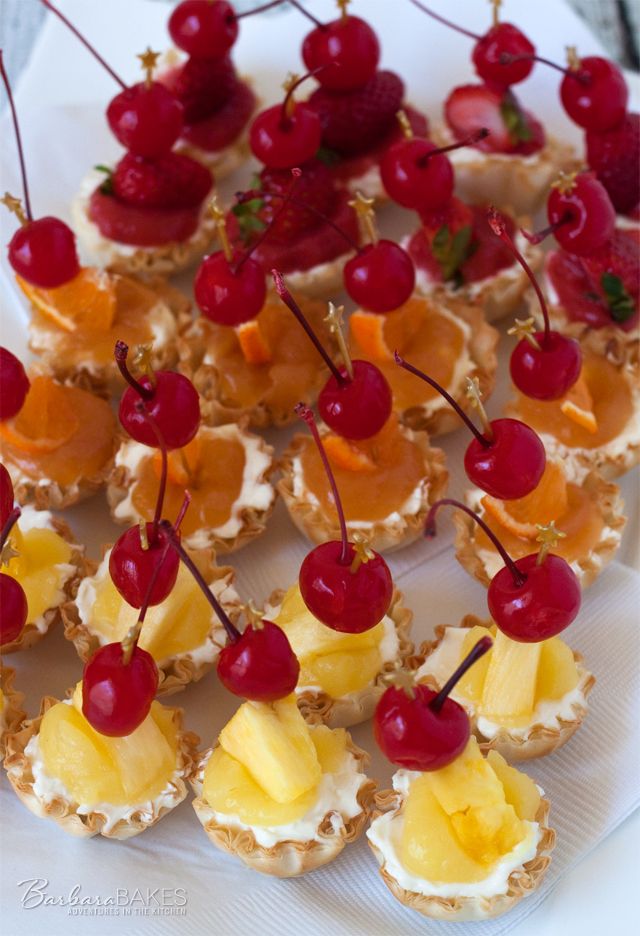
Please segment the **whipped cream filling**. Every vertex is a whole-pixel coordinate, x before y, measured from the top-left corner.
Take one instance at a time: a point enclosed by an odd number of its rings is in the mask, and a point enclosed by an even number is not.
[[[579,681],[575,688],[557,700],[540,700],[532,713],[529,724],[519,727],[504,726],[492,721],[477,713],[474,705],[470,700],[456,692],[455,688],[449,695],[458,702],[472,715],[476,715],[476,726],[479,733],[490,740],[503,731],[515,738],[527,738],[534,725],[557,731],[561,729],[562,723],[574,721],[576,717],[574,707],[587,708],[585,686],[590,677],[587,671],[579,666],[578,671]],[[464,628],[454,627],[447,627],[439,645],[429,656],[416,673],[416,681],[431,675],[441,687],[459,664],[462,656],[462,645],[468,630]]]
[[[18,527],[22,533],[27,533],[31,530],[38,529],[48,529],[60,536],[53,524],[53,516],[50,511],[42,510],[37,510],[32,506],[28,505],[21,508],[21,515],[18,521]],[[52,567],[58,572],[57,588],[49,610],[56,607],[66,600],[65,585],[76,572],[76,566],[72,563],[58,563]],[[34,621],[28,621],[41,633],[46,633],[50,623],[46,620],[47,610]]]
[[[538,822],[525,821],[526,835],[512,850],[500,858],[490,870],[485,879],[477,882],[454,882],[442,883],[419,877],[406,869],[400,860],[403,816],[388,812],[374,819],[366,834],[371,842],[383,855],[385,869],[405,890],[422,895],[452,899],[466,897],[489,898],[507,893],[509,875],[536,856],[538,844],[543,835]],[[420,776],[419,772],[400,769],[393,777],[393,787],[404,799],[408,794],[412,781]]]
[[[220,526],[202,528],[184,537],[185,543],[192,549],[207,548],[213,537],[233,538],[241,531],[244,525],[242,514],[247,508],[262,512],[269,510],[275,497],[275,491],[270,482],[262,479],[272,466],[272,455],[265,448],[261,437],[248,433],[235,424],[214,427],[202,427],[199,432],[202,438],[221,438],[241,442],[245,451],[245,461],[240,492],[232,507],[229,518]],[[114,515],[119,522],[138,522],[141,518],[133,504],[132,496],[137,483],[136,478],[144,460],[155,456],[148,446],[129,440],[122,444],[115,457],[115,465],[128,470],[130,484],[127,495],[115,508]]]
[[[542,148],[535,152],[527,155],[523,154],[486,152],[470,146],[451,151],[447,155],[454,167],[461,167],[472,164],[486,164],[493,161],[504,162],[512,164],[516,161],[523,166],[536,167],[539,163],[548,161],[548,147],[546,143]],[[457,142],[448,125],[444,124],[437,127],[437,133],[440,145],[445,146]]]

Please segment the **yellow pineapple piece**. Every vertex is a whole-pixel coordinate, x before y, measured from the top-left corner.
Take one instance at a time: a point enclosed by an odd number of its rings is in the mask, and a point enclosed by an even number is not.
[[[459,757],[445,767],[425,774],[426,781],[443,809],[448,815],[464,811],[471,807],[478,807],[496,805],[504,805],[506,801],[502,785],[480,751],[475,737],[471,736],[466,747]]]
[[[36,528],[23,532],[14,528],[12,544],[19,554],[8,562],[3,571],[19,580],[25,592],[28,608],[28,622],[35,622],[49,609],[56,606],[61,598],[60,571],[56,566],[69,563],[72,553],[71,547],[62,537],[52,530],[45,528]]]
[[[404,808],[404,819],[400,847],[400,858],[403,865],[409,872],[429,881],[443,883],[465,883],[483,880],[487,875],[487,868],[467,853],[456,836],[451,820],[438,801],[429,782],[430,773],[425,773],[412,782]]]
[[[534,821],[538,811],[541,799],[538,788],[532,779],[514,767],[508,765],[504,758],[495,750],[490,750],[487,756],[487,760],[502,784],[504,790],[507,803],[513,806],[518,817],[523,820]]]
[[[337,773],[343,767],[346,757],[347,731],[343,728],[332,729],[324,725],[310,727],[311,739],[315,747],[322,773]]]
[[[526,836],[526,828],[518,817],[513,806],[506,803],[472,807],[464,812],[457,812],[451,816],[451,823],[461,845],[474,859],[486,865],[494,864],[499,858],[513,849]]]
[[[295,697],[290,697],[271,703],[245,702],[219,734],[220,746],[239,761],[248,771],[257,784],[277,803],[289,803],[316,786],[321,774],[321,768],[309,729],[297,707]]]
[[[178,745],[176,718],[174,711],[166,708],[159,702],[153,701],[151,705],[150,714],[160,730],[174,755],[176,754]]]
[[[482,698],[482,693],[491,654],[490,651],[472,665],[467,672],[459,681],[455,689],[456,694],[477,704]],[[488,628],[477,625],[468,630],[463,641],[460,656],[460,661],[465,658],[479,640],[484,637],[492,635]]]
[[[542,642],[535,692],[535,702],[559,699],[576,688],[579,681],[579,676],[572,650],[558,637],[554,637]]]
[[[498,630],[495,636],[486,675],[481,703],[479,710],[481,714],[494,721],[504,724],[526,723],[532,712],[535,705],[536,682],[541,649],[541,643],[524,643],[513,641]]]
[[[350,693],[359,691],[371,682],[380,671],[382,663],[380,652],[375,647],[358,651],[342,651],[320,655],[307,659],[301,669],[299,684],[318,686],[332,698],[339,698]]]

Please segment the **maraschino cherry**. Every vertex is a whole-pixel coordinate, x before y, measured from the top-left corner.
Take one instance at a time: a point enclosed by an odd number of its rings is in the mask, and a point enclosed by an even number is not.
[[[182,448],[190,442],[197,432],[200,422],[199,396],[191,381],[183,375],[172,371],[153,371],[150,364],[150,350],[144,346],[140,353],[140,364],[146,373],[138,380],[132,375],[127,366],[128,347],[123,341],[117,341],[115,347],[115,357],[119,370],[129,386],[122,395],[119,408],[119,418],[123,427],[135,441],[153,447],[157,446],[157,437],[148,419],[138,410],[137,404],[141,398],[144,402],[147,412],[157,425],[168,450]]]
[[[0,463],[0,527],[3,527],[12,512],[14,504],[14,493],[13,486],[10,475],[4,464]]]
[[[228,643],[220,652],[217,665],[218,676],[227,689],[234,694],[253,701],[270,702],[289,695],[297,684],[299,673],[299,663],[286,635],[279,626],[269,620],[251,621],[242,633],[237,629],[213,594],[193,561],[183,547],[169,522],[163,519],[161,526],[176,551],[195,579],[226,631]]]
[[[15,578],[0,571],[0,647],[11,643],[18,638],[26,623],[28,614],[28,608],[27,599],[23,588]],[[21,513],[19,506],[10,510],[0,533],[0,563],[4,564],[8,538]],[[3,491],[3,513],[5,508]],[[11,497],[13,500],[13,491],[11,487]],[[12,552],[8,558],[16,554]]]
[[[302,57],[309,70],[323,69],[318,74],[318,81],[323,87],[332,91],[350,91],[364,86],[375,73],[380,59],[380,47],[376,34],[369,24],[357,17],[347,14],[347,6],[350,0],[338,0],[338,5],[341,9],[341,17],[326,24],[319,23],[305,38],[302,47]]]
[[[369,438],[380,431],[389,418],[392,408],[392,393],[386,378],[376,366],[364,360],[350,360],[340,326],[338,310],[332,308],[335,319],[334,330],[340,343],[344,362],[340,368],[336,366],[311,328],[302,311],[285,285],[283,277],[276,269],[272,273],[276,291],[283,302],[292,312],[305,331],[332,373],[318,397],[318,409],[323,420],[333,431],[348,439],[357,440]]]
[[[48,289],[60,286],[74,278],[80,271],[74,232],[58,218],[48,216],[33,220],[22,143],[17,115],[10,85],[0,49],[0,73],[8,95],[19,158],[23,190],[24,208],[19,200],[6,193],[0,201],[17,216],[21,226],[13,235],[8,246],[8,259],[15,273],[34,286]]]
[[[394,356],[396,363],[404,369],[425,381],[444,397],[475,437],[466,449],[464,460],[466,473],[473,483],[492,496],[502,500],[518,499],[527,495],[537,486],[544,472],[546,461],[544,446],[538,435],[526,424],[516,419],[504,418],[489,421],[481,402],[477,378],[467,380],[467,395],[473,406],[478,409],[483,425],[483,433],[476,427],[453,397],[432,378],[403,359],[396,351]]]
[[[579,377],[582,365],[582,352],[578,342],[551,329],[546,302],[536,278],[523,256],[517,249],[506,229],[504,219],[495,208],[489,208],[488,220],[492,230],[510,250],[527,275],[536,293],[544,320],[544,331],[535,331],[533,319],[518,321],[515,328],[510,330],[509,334],[517,334],[521,339],[511,354],[510,373],[515,386],[527,396],[542,400],[552,400],[562,398],[575,383]]]
[[[30,383],[23,366],[17,357],[4,347],[0,347],[0,420],[4,421],[14,418],[22,407],[30,387]]]
[[[334,476],[311,410],[300,402],[295,411],[308,424],[323,463],[332,492],[341,530],[341,541],[334,540],[321,544],[309,552],[302,563],[299,575],[300,592],[307,607],[316,619],[334,630],[346,633],[361,633],[377,625],[387,613],[393,593],[392,577],[385,560],[362,542],[351,543],[348,538],[345,516]]]
[[[489,612],[499,629],[513,640],[521,642],[539,642],[555,636],[568,627],[578,614],[581,602],[581,592],[578,580],[570,565],[561,557],[549,552],[565,534],[557,530],[553,522],[546,526],[538,525],[539,533],[537,539],[541,544],[540,551],[514,561],[489,527],[475,512],[457,500],[443,499],[431,505],[425,527],[425,535],[432,537],[436,534],[435,517],[439,508],[444,505],[454,506],[468,515],[478,524],[491,541],[503,560],[504,566],[491,580],[487,597]]]
[[[374,735],[378,746],[391,762],[409,770],[428,771],[437,770],[448,765],[460,755],[466,746],[470,736],[470,721],[463,707],[450,697],[450,693],[468,669],[492,647],[493,642],[490,637],[483,637],[477,642],[440,691],[436,691],[423,684],[409,685],[405,688],[397,685],[389,686],[378,702],[373,719]]]
[[[285,0],[273,0],[254,9],[239,13],[225,0],[183,0],[174,9],[169,20],[168,28],[175,45],[187,53],[191,58],[214,60],[223,58],[235,43],[239,32],[239,20],[282,4]]]
[[[261,112],[254,120],[250,129],[249,141],[253,154],[270,169],[282,169],[301,165],[311,159],[321,146],[322,128],[319,116],[307,105],[294,99],[294,90],[315,73],[311,72],[301,77],[293,75],[288,78],[284,85],[286,94],[282,104],[275,105]]]

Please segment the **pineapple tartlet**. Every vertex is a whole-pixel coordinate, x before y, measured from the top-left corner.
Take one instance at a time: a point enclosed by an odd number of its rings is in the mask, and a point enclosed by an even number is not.
[[[224,630],[191,574],[184,565],[180,564],[176,582],[167,598],[163,602],[148,608],[138,645],[153,656],[158,667],[160,680],[158,694],[171,694],[198,680],[214,666],[225,640]],[[121,641],[138,618],[139,611],[128,604],[117,590],[109,573],[110,547],[98,566],[93,565],[77,587],[74,597],[63,606],[62,611],[66,637],[73,642],[81,659],[86,663],[100,647],[112,642]],[[232,584],[234,575],[232,568],[218,566],[213,556],[202,553],[194,558],[210,589],[233,621],[241,614],[240,600]]]
[[[274,591],[263,615],[278,625],[285,633],[300,663],[300,674],[296,691],[298,706],[309,723],[323,723],[331,727],[348,727],[368,720],[385,688],[385,677],[404,665],[413,654],[414,646],[410,639],[412,612],[403,606],[402,594],[395,589],[387,614],[379,624],[363,633],[342,633],[326,626],[316,619],[307,608],[296,583],[287,592]]]
[[[551,860],[549,855],[555,844],[555,832],[546,825],[549,807],[535,783],[523,773],[508,765],[497,751],[490,751],[484,759],[473,736],[460,756],[448,766],[427,773],[400,769],[393,776],[393,789],[375,796],[379,808],[366,835],[379,864],[383,881],[400,902],[427,917],[454,922],[485,919],[504,914],[539,885]]]
[[[82,715],[82,683],[78,683],[71,699],[61,702],[51,697],[43,698],[39,717],[25,721],[24,728],[7,737],[5,765],[8,777],[18,797],[37,816],[54,820],[69,834],[85,837],[100,834],[108,838],[127,839],[152,826],[185,798],[198,742],[198,736],[182,730],[182,711],[153,702],[150,713],[132,733],[124,737],[109,737],[96,732]]]
[[[269,479],[273,466],[273,449],[258,436],[247,431],[243,425],[230,424],[216,427],[201,426],[192,441],[184,448],[171,451],[168,456],[168,479],[163,510],[167,516],[178,516],[186,487],[191,495],[190,505],[181,526],[181,535],[185,546],[193,551],[212,550],[219,553],[237,550],[264,532],[276,498],[276,492]],[[109,480],[107,495],[115,522],[130,524],[153,520],[162,462],[159,452],[133,440],[123,441],[115,457],[115,468]]]
[[[62,606],[75,591],[82,575],[83,565],[83,548],[75,543],[72,532],[66,524],[46,510],[39,511],[32,507],[28,506],[23,508],[20,516],[10,535],[9,542],[15,554],[3,567],[2,571],[18,580],[24,590],[27,600],[28,612],[26,624],[18,637],[10,643],[3,645],[2,652],[9,653],[28,648],[44,637],[60,618]]]
[[[5,755],[5,738],[19,729],[25,718],[26,714],[22,708],[24,694],[14,689],[13,684],[15,676],[15,672],[12,668],[0,666],[0,757]]]
[[[587,699],[596,679],[582,664],[582,658],[557,637],[534,643],[516,642],[503,634],[491,623],[467,614],[459,626],[437,626],[435,641],[423,644],[419,652],[425,659],[416,672],[416,681],[433,683],[439,688],[479,639],[490,634],[493,639],[493,648],[461,678],[451,695],[468,713],[474,732],[485,750],[494,749],[511,761],[520,761],[547,755],[567,742],[582,723],[588,711]]]
[[[407,546],[420,536],[431,504],[444,495],[448,480],[444,452],[431,446],[428,434],[400,425],[396,414],[392,414],[380,433],[361,441],[352,441],[322,431],[321,437],[331,465],[339,491],[350,537],[356,534],[362,535],[373,550],[384,552]],[[314,544],[340,538],[337,515],[326,473],[320,456],[312,438],[302,434],[294,436],[279,462],[283,474],[277,485],[293,522]]]
[[[193,807],[209,838],[219,848],[235,855],[252,869],[279,877],[294,877],[313,870],[333,860],[346,845],[359,837],[369,817],[376,784],[363,773],[369,756],[354,745],[345,729],[331,729],[324,725],[308,725],[297,708],[294,696],[271,703],[245,702],[221,732],[216,746],[203,754],[192,782],[196,795]]]

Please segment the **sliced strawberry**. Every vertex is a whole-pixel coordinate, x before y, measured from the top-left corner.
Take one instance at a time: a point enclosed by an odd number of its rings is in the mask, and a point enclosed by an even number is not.
[[[89,209],[89,217],[97,226],[103,236],[119,243],[143,247],[153,247],[172,242],[184,242],[195,232],[199,222],[200,208],[174,209],[159,209],[143,208],[123,203],[112,195],[105,195],[98,188],[90,198]]]
[[[230,145],[237,139],[245,128],[258,103],[250,87],[246,83],[238,81],[232,94],[227,102],[214,114],[198,122],[186,125],[183,131],[182,139],[194,146],[208,152],[218,152]]]
[[[160,80],[173,92],[183,105],[186,123],[197,122],[215,113],[226,104],[233,94],[239,81],[231,59],[228,56],[218,60],[189,58],[180,66],[165,73]]]
[[[292,182],[290,170],[263,169],[260,178],[260,188],[273,192],[282,197],[276,198],[265,197],[257,212],[257,216],[265,227],[275,219],[269,233],[269,238],[275,242],[287,244],[295,237],[302,233],[319,227],[324,223],[317,215],[300,207],[300,202],[323,214],[330,216],[334,210],[337,194],[330,170],[320,160],[314,159],[302,166],[302,174],[295,183],[293,193],[297,204],[290,203],[283,208],[282,198],[290,189]]]
[[[462,140],[485,127],[491,133],[474,145],[476,149],[486,152],[527,155],[537,151],[545,145],[545,133],[539,121],[521,107],[511,91],[497,91],[480,84],[470,84],[455,88],[445,102],[445,118],[455,139]]]
[[[146,159],[127,153],[117,165],[112,177],[113,195],[124,203],[141,207],[166,209],[199,207],[211,189],[213,182],[210,171],[200,163],[186,156],[171,152],[154,160]]]
[[[620,125],[612,130],[600,133],[586,131],[586,155],[588,163],[606,189],[616,210],[621,213],[631,212],[637,207],[640,200],[640,175],[638,168],[640,161],[640,114],[630,113]]]
[[[359,155],[343,158],[329,159],[328,163],[335,179],[346,182],[364,175],[371,168],[378,165],[382,156],[387,149],[401,138],[403,132],[397,121],[391,129],[382,139],[364,153]],[[427,137],[429,130],[429,125],[426,116],[405,103],[401,106],[406,115],[414,135],[420,137]]]

